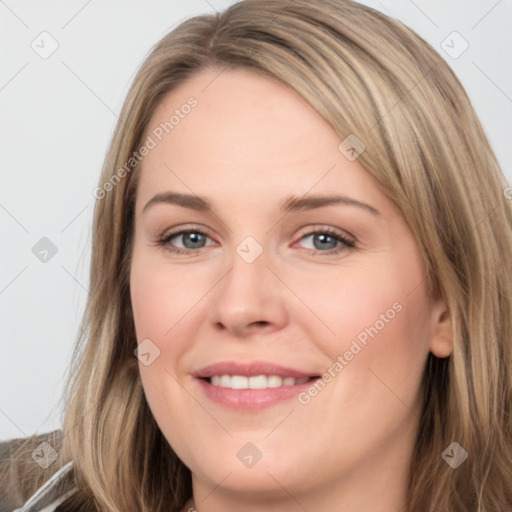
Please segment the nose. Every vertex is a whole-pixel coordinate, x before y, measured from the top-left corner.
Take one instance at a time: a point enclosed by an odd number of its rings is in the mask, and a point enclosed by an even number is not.
[[[247,262],[235,252],[230,261],[231,267],[225,276],[213,290],[210,316],[216,330],[225,330],[239,338],[244,338],[255,333],[267,334],[278,330],[285,326],[288,321],[288,314],[285,302],[285,291],[273,272],[267,266],[268,260],[264,252],[261,256],[251,263]]]

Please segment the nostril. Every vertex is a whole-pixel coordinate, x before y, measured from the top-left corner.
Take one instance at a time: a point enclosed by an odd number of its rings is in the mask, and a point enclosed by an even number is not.
[[[269,325],[269,322],[265,321],[257,321],[253,322],[249,325],[253,325],[264,326]]]

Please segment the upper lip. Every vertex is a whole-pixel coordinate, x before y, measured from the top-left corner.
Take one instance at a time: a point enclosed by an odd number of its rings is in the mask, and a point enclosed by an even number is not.
[[[193,373],[196,378],[209,378],[215,375],[237,375],[249,377],[263,375],[276,375],[284,378],[291,377],[298,379],[308,377],[315,377],[319,375],[312,373],[308,373],[295,369],[269,362],[260,361],[248,362],[234,362],[226,361],[212,364],[204,367]]]

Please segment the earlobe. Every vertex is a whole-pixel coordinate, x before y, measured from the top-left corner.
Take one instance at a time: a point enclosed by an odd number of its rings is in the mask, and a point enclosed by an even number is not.
[[[449,309],[444,301],[440,301],[433,309],[432,314],[432,326],[430,344],[430,352],[438,358],[445,358],[452,354],[453,346],[453,329],[451,317]]]

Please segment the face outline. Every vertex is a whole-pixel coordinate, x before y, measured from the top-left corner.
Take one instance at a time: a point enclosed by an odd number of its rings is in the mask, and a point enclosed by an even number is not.
[[[138,363],[144,390],[153,415],[168,442],[193,473],[194,493],[205,496],[222,481],[205,504],[215,511],[218,504],[246,498],[291,503],[288,493],[307,508],[319,503],[342,503],[355,509],[363,503],[374,509],[361,489],[373,487],[374,507],[400,503],[421,407],[421,379],[429,350],[442,358],[450,354],[450,328],[444,302],[429,299],[419,249],[403,217],[357,160],[351,162],[337,149],[342,140],[317,113],[286,85],[249,70],[203,70],[165,97],[149,123],[145,139],[193,96],[198,104],[144,157],[137,194],[130,288],[137,342],[149,339],[161,353],[150,365]],[[282,366],[315,376],[332,375],[315,395],[310,383],[299,387],[303,397],[273,398],[265,407],[233,407],[225,403],[242,395],[220,390],[220,402],[213,398],[212,387],[196,375],[210,364],[228,362],[244,364],[256,361]],[[302,198],[334,194],[365,203],[378,212],[352,204],[336,203],[316,208],[285,212],[279,209],[288,196]],[[212,212],[150,199],[170,191],[208,199]],[[178,235],[184,231],[204,233],[204,237]],[[173,244],[186,252],[181,254],[170,251]],[[348,239],[347,246],[336,236]]]

